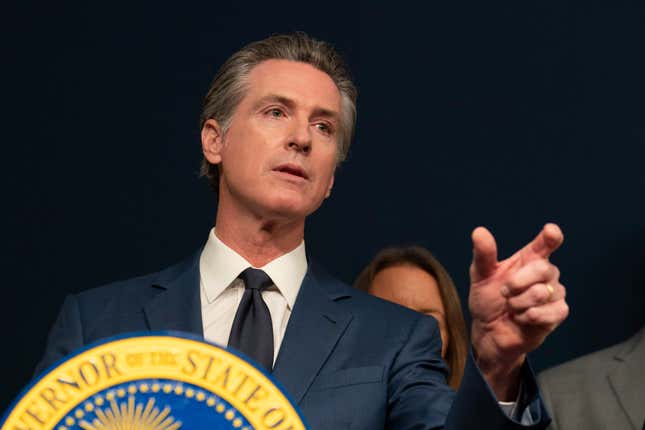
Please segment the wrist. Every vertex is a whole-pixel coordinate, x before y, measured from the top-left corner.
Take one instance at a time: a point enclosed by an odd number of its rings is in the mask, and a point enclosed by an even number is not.
[[[514,362],[505,364],[496,360],[477,359],[477,364],[482,374],[494,393],[498,401],[511,402],[516,401],[519,392],[521,367],[524,360],[523,358]]]
[[[492,336],[487,336],[477,328],[474,322],[472,329],[473,350],[476,362],[482,374],[499,401],[516,401],[519,392],[521,367],[526,359],[526,354],[513,351],[512,348],[503,348],[496,342]]]

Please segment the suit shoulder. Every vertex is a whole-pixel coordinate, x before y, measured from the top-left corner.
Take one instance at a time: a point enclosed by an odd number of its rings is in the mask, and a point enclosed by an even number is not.
[[[363,311],[380,316],[386,316],[389,318],[414,323],[427,316],[421,313],[412,310],[396,303],[388,301],[351,287],[354,291],[357,307]],[[432,317],[427,317],[432,319],[434,321]]]
[[[431,332],[439,325],[434,318],[412,310],[403,306],[381,299],[349,285],[326,272],[319,266],[314,266],[313,271],[318,282],[322,283],[337,303],[348,311],[361,322],[369,324],[375,329],[380,326],[392,334],[396,333],[400,336],[407,336],[412,328],[419,324],[426,325]]]
[[[541,385],[558,386],[567,386],[571,384],[584,385],[588,384],[598,378],[603,378],[605,373],[600,370],[606,370],[615,360],[616,355],[623,349],[625,343],[621,343],[582,356],[545,370],[538,375],[538,379]]]
[[[180,262],[158,271],[122,280],[115,281],[99,286],[88,289],[75,294],[75,298],[82,304],[95,303],[104,303],[109,300],[119,299],[120,300],[130,300],[137,297],[142,296],[146,297],[154,293],[155,289],[149,287],[160,286],[170,282],[195,263],[195,259],[198,259],[199,253],[190,256]]]

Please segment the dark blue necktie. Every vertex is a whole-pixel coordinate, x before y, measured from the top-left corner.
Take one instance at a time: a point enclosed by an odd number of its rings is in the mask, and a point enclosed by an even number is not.
[[[261,291],[274,283],[264,271],[252,268],[248,268],[241,273],[240,278],[244,281],[245,289],[243,296],[235,316],[229,338],[228,346],[232,347],[246,354],[263,366],[270,372],[272,369],[274,352],[272,322],[268,307],[262,298]]]

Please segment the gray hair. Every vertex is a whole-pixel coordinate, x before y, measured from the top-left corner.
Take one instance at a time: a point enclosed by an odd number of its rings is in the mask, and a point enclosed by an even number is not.
[[[331,44],[312,38],[303,32],[275,35],[262,40],[250,43],[232,55],[219,69],[212,82],[204,101],[200,121],[200,129],[208,119],[215,119],[221,125],[223,134],[228,130],[235,110],[243,98],[248,87],[247,77],[253,68],[261,62],[272,59],[288,60],[309,64],[329,75],[339,90],[341,97],[341,112],[338,148],[338,163],[342,162],[346,157],[351,143],[356,119],[356,108],[357,90],[351,79],[348,69],[343,59]],[[211,187],[218,191],[219,173],[217,165],[213,165],[203,158],[200,172],[201,176],[206,176]]]

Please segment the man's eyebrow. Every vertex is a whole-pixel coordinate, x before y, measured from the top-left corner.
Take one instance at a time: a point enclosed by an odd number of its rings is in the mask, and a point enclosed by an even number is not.
[[[328,109],[319,107],[315,107],[314,111],[312,116],[317,117],[331,119],[331,120],[338,121],[340,116],[339,113],[333,110]]]
[[[291,109],[295,106],[295,102],[287,97],[276,94],[269,94],[262,97],[254,104],[254,108],[256,109],[268,103],[277,103],[282,104]]]
[[[287,97],[281,95],[275,94],[269,94],[259,99],[254,105],[254,109],[257,109],[268,103],[278,103],[283,105],[290,109],[294,108],[296,104],[293,100]],[[315,107],[312,113],[312,117],[319,117],[326,118],[338,121],[340,116],[339,113],[333,110],[321,107]]]

